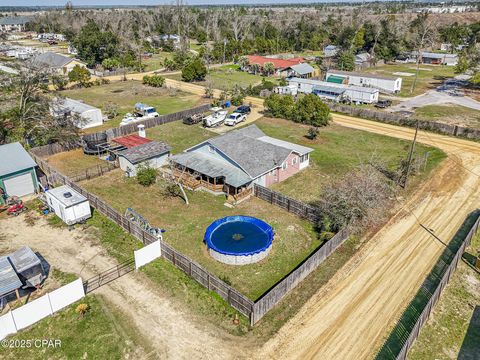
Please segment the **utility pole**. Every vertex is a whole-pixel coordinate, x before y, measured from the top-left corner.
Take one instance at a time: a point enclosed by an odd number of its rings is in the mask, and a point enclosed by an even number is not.
[[[405,174],[405,180],[403,184],[403,188],[406,188],[409,174],[410,172],[413,155],[415,148],[417,137],[419,126],[419,122],[417,119],[416,124],[415,134],[414,136],[413,143],[412,143],[409,155],[408,160],[407,168]]]

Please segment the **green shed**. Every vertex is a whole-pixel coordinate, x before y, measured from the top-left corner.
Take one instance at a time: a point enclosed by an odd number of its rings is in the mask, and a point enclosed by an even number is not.
[[[38,189],[38,180],[36,170],[37,165],[20,143],[17,142],[0,146],[0,204],[5,202],[6,198],[10,196],[16,196],[20,197],[36,193]]]
[[[330,75],[327,79],[327,82],[341,84],[343,84],[346,78],[341,76],[334,75]]]

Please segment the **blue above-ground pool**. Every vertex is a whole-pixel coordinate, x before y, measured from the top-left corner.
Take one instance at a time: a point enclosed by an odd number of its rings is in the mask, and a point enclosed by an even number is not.
[[[232,265],[243,265],[258,262],[267,256],[271,248],[274,236],[273,230],[271,226],[262,220],[252,217],[246,216],[230,216],[216,220],[207,228],[204,240],[212,257],[221,262]]]

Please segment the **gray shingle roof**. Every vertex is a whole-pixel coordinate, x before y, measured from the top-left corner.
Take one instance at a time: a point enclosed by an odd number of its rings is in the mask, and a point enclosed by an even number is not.
[[[314,72],[314,68],[310,65],[306,63],[303,63],[299,64],[291,66],[291,69],[295,71],[297,74],[302,75],[306,75]]]
[[[296,144],[285,141],[267,136],[263,136],[258,139],[264,142],[265,142],[292,150],[297,153],[301,155],[304,155],[313,151],[313,149],[311,148]]]
[[[5,144],[0,146],[0,176],[7,175],[19,171],[31,168],[38,166],[37,165],[20,143],[16,142],[16,143]]]
[[[74,58],[69,57],[59,54],[51,52],[46,52],[36,56],[29,61],[31,65],[36,68],[46,67],[51,68],[60,68],[64,66],[74,60]]]
[[[250,126],[240,130],[232,131],[224,135],[210,139],[208,142],[221,152],[238,164],[243,170],[253,178],[255,178],[264,173],[271,170],[276,166],[280,166],[290,153],[292,149],[288,149],[265,142],[246,135],[251,132],[255,132],[258,134],[259,129],[248,129]]]
[[[130,163],[135,164],[170,152],[171,147],[165,143],[156,141],[151,142],[147,143],[124,150],[119,152],[118,155],[123,157],[127,159]]]
[[[0,298],[3,296],[8,294],[22,286],[22,284],[18,276],[15,272],[7,257],[0,257]]]
[[[232,186],[237,187],[250,183],[252,180],[247,174],[240,169],[228,163],[227,161],[218,159],[199,152],[188,152],[182,153],[173,156],[172,160],[179,164],[187,167],[202,174],[209,176],[213,178],[218,177],[224,177],[226,183]]]

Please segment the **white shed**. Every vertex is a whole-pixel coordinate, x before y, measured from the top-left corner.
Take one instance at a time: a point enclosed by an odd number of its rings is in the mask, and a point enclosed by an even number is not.
[[[401,91],[402,83],[402,77],[394,77],[376,74],[361,73],[357,72],[353,72],[334,70],[329,70],[326,75],[326,82],[338,82],[338,79],[343,79],[342,83],[344,84],[357,86],[370,87],[376,88],[382,91],[390,93],[396,93]]]
[[[66,185],[65,185],[45,191],[48,205],[55,213],[59,217],[68,225],[72,225],[83,221],[91,217],[91,211],[89,202],[86,197],[85,197]]]
[[[77,125],[79,128],[84,129],[102,125],[103,123],[103,118],[102,113],[100,109],[76,100],[68,98],[60,99],[53,103],[52,113],[57,116],[62,116],[75,115],[80,116],[81,120]]]
[[[167,161],[170,154],[171,147],[163,142],[152,141],[150,142],[123,150],[117,153],[119,160],[120,168],[124,171],[126,176],[129,177],[136,176],[137,167],[141,164],[144,164],[154,168],[159,168],[167,163]]]

